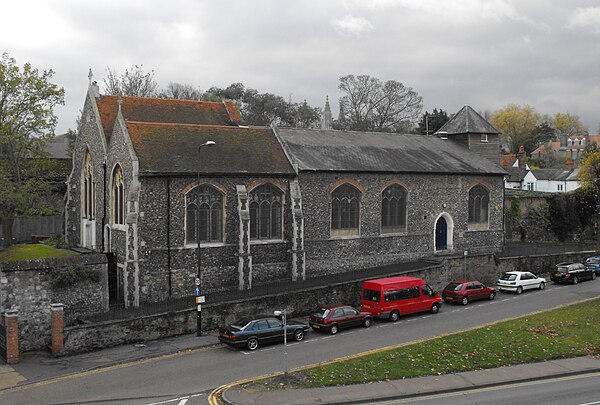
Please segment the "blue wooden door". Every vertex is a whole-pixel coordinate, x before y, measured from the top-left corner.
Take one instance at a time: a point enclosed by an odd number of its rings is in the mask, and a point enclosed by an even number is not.
[[[447,223],[444,217],[440,217],[436,223],[435,238],[435,246],[436,250],[447,250]]]

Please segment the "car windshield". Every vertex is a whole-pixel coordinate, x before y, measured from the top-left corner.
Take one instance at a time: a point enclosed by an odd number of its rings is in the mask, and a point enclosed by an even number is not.
[[[317,318],[326,318],[330,311],[329,309],[321,309],[313,313],[313,316]]]
[[[232,324],[231,323],[231,327],[240,330],[242,329],[251,322],[252,319],[249,317],[243,317],[239,319]]]
[[[453,283],[449,283],[444,289],[444,290],[455,291],[459,291],[462,287],[462,285],[463,284],[451,282]]]
[[[600,258],[595,257],[593,258],[588,258],[586,261],[586,263],[591,264],[599,264],[600,262]]]
[[[512,273],[504,273],[500,279],[500,280],[509,281],[515,281],[517,277],[517,275]]]

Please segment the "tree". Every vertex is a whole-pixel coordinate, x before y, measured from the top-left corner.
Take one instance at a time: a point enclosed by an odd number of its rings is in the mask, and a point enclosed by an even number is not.
[[[144,73],[142,69],[142,65],[133,65],[130,70],[126,69],[122,75],[118,75],[115,71],[107,67],[107,76],[104,80],[105,93],[109,95],[133,96],[140,97],[156,97],[158,85],[154,80],[154,70],[149,73]]]
[[[173,82],[169,82],[167,88],[161,91],[158,95],[158,97],[163,98],[185,100],[201,100],[203,95],[201,90],[193,86],[188,84],[184,84]]]
[[[43,169],[37,167],[43,160],[45,143],[53,138],[57,120],[53,112],[54,106],[64,104],[64,89],[50,82],[54,72],[50,70],[40,72],[27,63],[20,70],[14,59],[3,53],[0,62],[0,219],[2,223],[5,246],[10,246],[12,238],[12,225],[15,217],[24,213],[35,204],[35,197],[41,191],[37,178]]]
[[[202,99],[204,101],[219,101],[227,99],[239,102],[241,104],[242,100],[244,97],[246,91],[245,86],[241,83],[233,83],[224,89],[217,87],[213,86],[203,94]]]
[[[447,112],[442,109],[438,111],[435,107],[432,112],[433,113],[426,112],[422,115],[417,128],[417,133],[424,135],[429,135],[434,133],[440,129],[449,119]]]
[[[552,122],[557,136],[566,143],[566,139],[572,136],[578,135],[582,135],[587,133],[587,128],[584,127],[580,120],[579,116],[566,113],[558,113],[553,117]]]
[[[536,138],[535,131],[536,127],[541,123],[541,117],[532,106],[526,105],[522,107],[515,104],[510,104],[503,108],[494,112],[489,120],[502,134],[503,140],[509,145],[510,153],[517,153],[521,145],[524,146],[525,150],[529,154],[539,146],[539,142]]]
[[[269,93],[259,93],[253,89],[249,89],[245,91],[242,101],[241,113],[245,121],[251,125],[265,126],[276,125],[283,125],[292,126],[295,120],[295,115],[294,106],[282,97]]]
[[[295,127],[302,128],[311,128],[320,122],[321,117],[321,113],[320,108],[316,107],[311,107],[304,99],[303,103],[297,104],[293,106],[295,110]]]
[[[422,98],[409,87],[405,87],[402,83],[392,80],[384,82],[368,75],[349,75],[339,79],[340,83],[338,87],[344,95],[340,99],[340,104],[345,112],[348,125],[348,129],[366,131],[391,132],[403,130],[417,119],[422,109]]]

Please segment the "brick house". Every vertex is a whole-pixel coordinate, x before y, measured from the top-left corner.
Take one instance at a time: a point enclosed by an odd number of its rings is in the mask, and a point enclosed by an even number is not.
[[[371,267],[459,251],[490,252],[500,249],[503,242],[503,171],[499,166],[451,140],[411,135],[278,128],[246,127],[231,102],[203,102],[99,95],[98,86],[91,82],[82,113],[82,125],[74,147],[73,170],[69,179],[66,212],[66,238],[70,244],[110,252],[116,263],[120,300],[131,306],[191,294],[197,267],[197,243],[200,239],[203,289],[217,290],[246,289],[273,281],[295,281],[326,274]],[[215,141],[214,147],[199,148],[208,141]]]

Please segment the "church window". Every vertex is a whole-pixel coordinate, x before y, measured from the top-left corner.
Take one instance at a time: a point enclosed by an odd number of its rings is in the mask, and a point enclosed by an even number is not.
[[[331,216],[331,223],[332,235],[337,236],[358,235],[359,231],[360,205],[360,199],[361,195],[359,190],[355,187],[349,184],[343,184],[332,191]]]
[[[484,187],[480,185],[475,185],[469,192],[469,212],[468,221],[469,223],[478,224],[487,223],[488,221],[489,193]]]
[[[385,189],[382,194],[381,217],[381,225],[382,233],[388,233],[401,232],[406,230],[406,206],[407,192],[405,188],[397,184],[393,184]]]
[[[118,165],[114,168],[113,179],[112,202],[112,218],[114,224],[125,224],[125,197],[124,184],[123,173],[120,166]]]
[[[91,220],[95,218],[95,207],[94,200],[95,196],[94,189],[94,184],[92,160],[89,151],[85,153],[83,168],[82,179],[83,177],[82,198],[81,200],[82,204],[82,217]]]
[[[216,243],[223,242],[223,195],[219,190],[212,186],[208,185],[202,185],[191,190],[186,196],[186,239],[187,243],[196,243],[199,237],[201,243]]]
[[[282,239],[282,235],[283,197],[283,192],[278,188],[270,184],[264,184],[252,190],[249,194],[250,228],[250,235],[251,239],[261,239],[265,240],[274,239]]]

